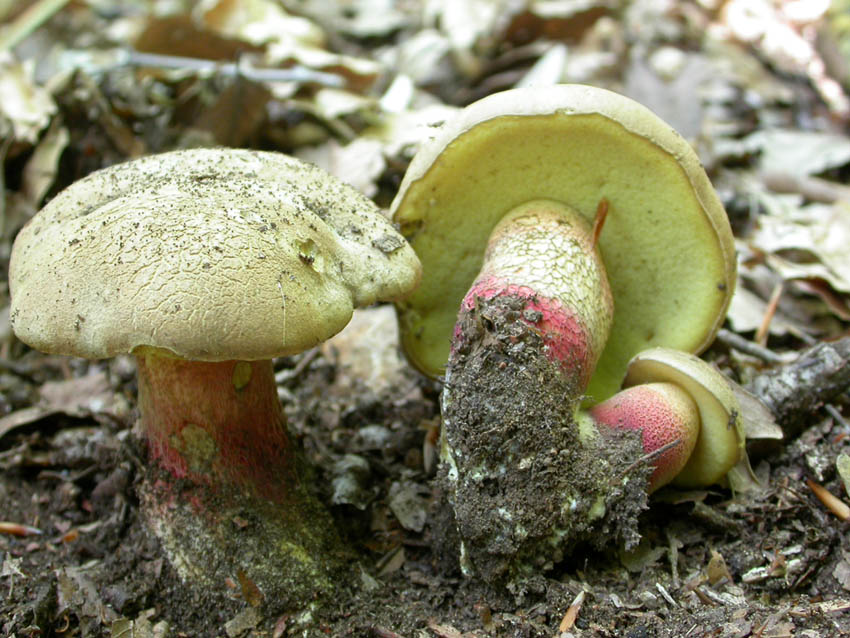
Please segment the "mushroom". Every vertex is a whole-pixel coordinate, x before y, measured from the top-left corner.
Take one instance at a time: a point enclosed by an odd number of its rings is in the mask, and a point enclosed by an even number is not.
[[[415,154],[390,210],[423,264],[423,281],[415,292],[397,305],[404,349],[412,364],[429,376],[444,374],[460,306],[482,272],[522,285],[564,288],[581,285],[569,270],[575,267],[552,248],[540,246],[536,271],[532,259],[507,264],[503,274],[484,262],[486,251],[498,251],[490,234],[501,220],[499,239],[511,238],[528,221],[517,209],[535,212],[530,203],[539,200],[561,211],[561,229],[587,236],[603,201],[608,213],[597,246],[614,302],[613,317],[596,318],[603,325],[611,324],[609,337],[593,337],[604,345],[594,369],[587,393],[598,402],[617,392],[626,365],[633,355],[656,344],[695,353],[709,346],[722,322],[734,288],[736,267],[733,238],[725,212],[690,144],[644,106],[611,91],[582,85],[555,85],[511,90],[491,95],[465,108]],[[516,230],[505,228],[510,211]],[[553,241],[579,241],[567,235]]]
[[[417,284],[420,265],[411,249],[371,201],[316,167],[279,154],[230,149],[196,149],[145,157],[95,172],[62,191],[22,229],[15,242],[10,262],[11,321],[18,338],[41,351],[98,359],[134,353],[138,371],[140,425],[151,462],[141,494],[146,517],[182,578],[198,586],[221,590],[225,578],[248,578],[270,600],[286,604],[311,600],[317,591],[328,589],[341,551],[329,518],[313,495],[304,461],[288,437],[273,374],[272,357],[299,353],[320,343],[346,326],[354,307],[399,298]]]
[[[725,315],[735,283],[734,244],[728,218],[690,145],[647,108],[613,92],[584,85],[520,88],[489,96],[465,108],[416,153],[390,210],[423,264],[423,284],[397,305],[403,347],[412,364],[430,376],[446,375],[442,398],[444,487],[454,511],[463,566],[493,581],[533,555],[563,547],[602,524],[627,537],[640,507],[640,490],[624,489],[614,507],[610,481],[630,466],[629,453],[641,454],[640,442],[620,431],[623,446],[606,448],[577,415],[581,405],[604,401],[616,392],[631,357],[655,345],[698,353],[710,344]],[[621,519],[604,521],[616,509]]]
[[[596,427],[623,428],[641,432],[643,448],[655,469],[650,479],[649,490],[653,491],[670,482],[681,487],[703,487],[719,482],[745,455],[745,438],[742,412],[733,389],[720,372],[694,355],[666,348],[653,348],[636,355],[629,364],[622,391],[587,411]]]

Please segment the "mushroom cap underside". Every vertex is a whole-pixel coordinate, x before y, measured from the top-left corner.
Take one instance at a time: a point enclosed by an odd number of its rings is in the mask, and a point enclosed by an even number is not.
[[[149,156],[97,171],[64,189],[23,228],[15,242],[10,263],[11,319],[17,336],[38,350],[99,359],[145,346],[168,349],[180,357],[199,360],[262,359],[298,352],[329,338],[347,324],[354,307],[399,298],[417,284],[420,266],[412,250],[370,199],[316,167],[281,154],[231,149],[195,149]]]
[[[415,293],[398,304],[403,346],[413,365],[432,377],[441,374],[448,358],[451,337],[460,302],[479,271],[491,229],[508,211],[530,200],[544,198],[567,204],[592,222],[601,198],[608,200],[608,216],[598,242],[614,297],[615,310],[612,331],[587,391],[594,401],[601,401],[615,393],[631,356],[657,344],[698,353],[711,342],[725,315],[735,283],[734,245],[728,218],[691,146],[652,112],[632,100],[606,90],[576,84],[509,90],[473,103],[447,124],[415,156],[391,208],[394,218],[423,263],[423,281]]]

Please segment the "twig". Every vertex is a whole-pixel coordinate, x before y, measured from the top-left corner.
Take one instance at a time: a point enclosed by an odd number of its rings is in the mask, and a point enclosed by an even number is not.
[[[21,537],[43,534],[42,530],[31,526],[5,521],[0,521],[0,533],[8,534]]]
[[[677,438],[658,448],[640,457],[628,466],[618,475],[611,479],[611,484],[615,484],[637,467],[643,465],[648,465],[658,457],[679,444],[681,439]]]
[[[799,434],[810,420],[811,415],[819,410],[825,404],[835,399],[850,388],[850,336],[837,341],[820,343],[804,351],[793,361],[757,376],[748,384],[747,389],[761,399],[773,413],[787,440]]]
[[[303,354],[298,362],[293,368],[281,370],[275,374],[275,380],[277,384],[285,384],[299,377],[320,352],[319,347],[314,347]]]
[[[762,321],[755,335],[755,342],[762,346],[766,345],[769,334],[769,327],[776,313],[780,299],[784,290],[784,282],[781,281],[775,285],[767,305],[765,311]]]
[[[810,200],[830,204],[842,200],[850,200],[850,187],[845,185],[820,178],[778,171],[762,172],[760,178],[772,191],[780,193],[797,193]]]
[[[226,77],[239,77],[261,83],[270,82],[287,82],[310,83],[337,88],[344,87],[345,81],[341,76],[311,69],[303,66],[294,66],[286,68],[258,68],[250,65],[245,57],[236,62],[224,62],[206,59],[141,52],[127,47],[94,52],[73,50],[66,51],[66,56],[72,60],[71,66],[82,68],[90,72],[101,72],[122,67],[141,67],[179,70]]]
[[[728,346],[746,354],[757,357],[768,363],[783,363],[784,360],[782,356],[754,342],[750,341],[731,331],[726,329],[720,329],[717,334],[717,338]]]
[[[17,17],[15,21],[0,33],[0,51],[5,51],[11,49],[59,11],[67,4],[69,0],[40,0],[29,7]]]
[[[833,418],[837,422],[846,429],[850,430],[850,424],[838,410],[834,405],[830,404],[826,404],[824,408]]]
[[[830,510],[836,517],[843,521],[850,520],[850,507],[824,487],[816,483],[810,479],[806,479],[806,483],[810,489],[826,508]]]

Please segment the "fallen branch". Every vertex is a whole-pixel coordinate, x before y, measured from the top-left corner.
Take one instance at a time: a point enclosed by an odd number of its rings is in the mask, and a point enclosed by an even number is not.
[[[786,440],[798,435],[811,421],[812,415],[826,404],[832,401],[850,388],[850,336],[837,341],[820,343],[802,352],[798,358],[789,363],[772,369],[758,376],[746,388],[760,398],[772,412],[783,431]]]

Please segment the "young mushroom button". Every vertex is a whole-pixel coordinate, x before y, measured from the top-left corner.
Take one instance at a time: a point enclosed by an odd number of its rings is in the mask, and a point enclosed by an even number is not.
[[[140,426],[148,445],[150,464],[142,494],[146,516],[182,577],[197,586],[221,590],[226,578],[248,577],[275,605],[302,602],[329,588],[340,549],[328,519],[311,492],[304,462],[287,436],[285,418],[277,398],[271,359],[314,347],[343,328],[357,306],[402,298],[419,280],[419,264],[414,253],[372,202],[318,168],[280,154],[228,149],[199,149],[145,157],[95,172],[60,193],[22,229],[14,244],[10,265],[11,319],[16,336],[38,350],[95,359],[133,352],[138,364]]]
[[[653,348],[640,353],[629,363],[623,390],[604,402],[589,409],[588,413],[597,428],[628,429],[640,431],[645,453],[651,457],[654,471],[650,481],[650,491],[669,483],[686,488],[704,487],[721,481],[745,454],[745,439],[742,412],[733,389],[720,372],[696,356],[666,348]]]
[[[441,477],[454,512],[462,566],[494,582],[546,555],[549,561],[599,524],[614,530],[632,529],[642,496],[611,489],[612,476],[628,475],[630,451],[603,444],[579,414],[580,406],[606,400],[618,390],[629,360],[654,345],[697,353],[710,344],[726,313],[735,282],[734,244],[728,218],[693,150],[685,140],[645,107],[610,91],[576,84],[516,89],[489,96],[463,109],[416,153],[392,206],[393,217],[423,263],[423,282],[412,295],[397,303],[403,349],[412,363],[425,373],[446,378],[442,398],[443,433]],[[655,408],[674,409],[686,429],[695,427],[695,409],[688,397],[669,404],[666,387],[656,391]],[[627,446],[636,443],[628,434],[608,432]]]

